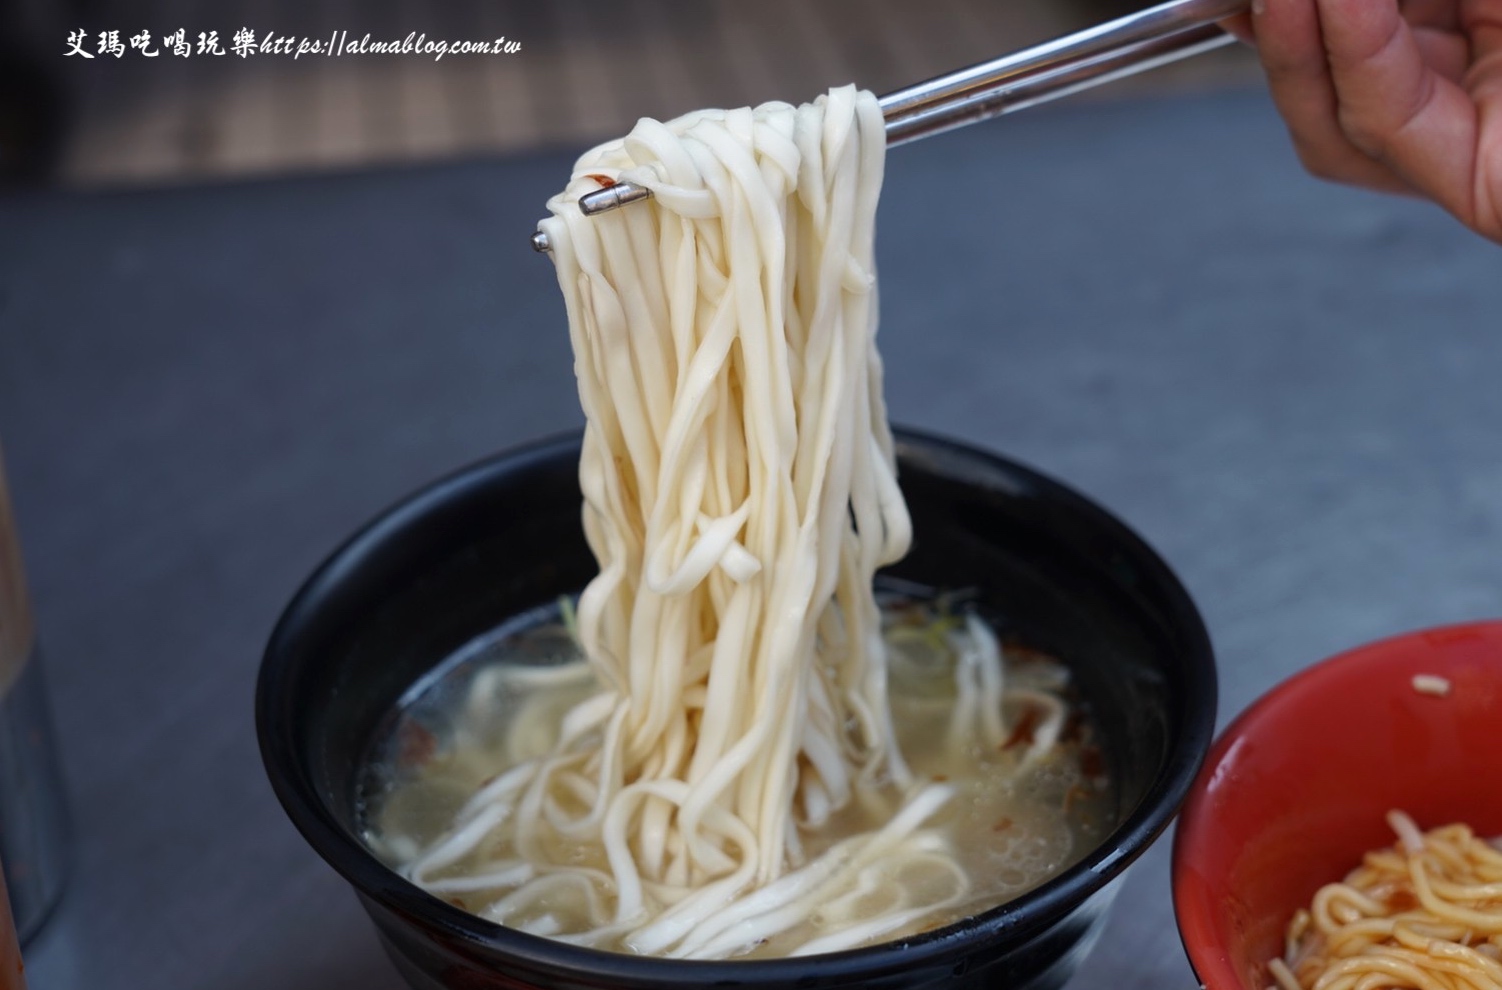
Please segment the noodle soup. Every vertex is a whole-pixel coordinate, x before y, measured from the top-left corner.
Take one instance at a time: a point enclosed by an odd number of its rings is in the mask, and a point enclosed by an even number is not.
[[[876,572],[905,558],[914,536],[886,414],[876,333],[874,218],[884,165],[885,125],[873,94],[842,86],[801,107],[780,103],[639,123],[630,136],[585,153],[542,224],[565,303],[586,425],[578,467],[584,535],[599,572],[553,616],[527,615],[460,651],[418,692],[379,748],[364,799],[366,843],[412,883],[494,923],[576,944],[649,956],[696,960],[825,954],[903,937],[961,919],[1024,892],[1078,859],[1104,836],[1109,793],[1102,757],[1070,701],[1064,668],[1023,650],[1006,654],[988,618],[945,595],[878,601]],[[655,195],[647,209],[588,218],[580,197],[624,178],[646,182]]]
[[[1018,464],[955,443],[899,433],[900,465],[920,542],[915,553],[887,574],[933,586],[975,588],[975,601],[1007,646],[1018,637],[1065,660],[1107,756],[1110,831],[1061,874],[1005,905],[922,936],[892,940],[832,956],[677,963],[654,956],[594,951],[483,920],[406,881],[362,839],[380,800],[357,807],[373,743],[409,701],[438,682],[432,668],[515,617],[583,586],[594,570],[573,506],[578,440],[563,440],[495,458],[420,493],[340,550],[291,603],[266,651],[257,693],[257,724],[270,782],[309,846],[349,881],[399,972],[417,986],[523,986],[549,990],[692,990],[712,984],[798,990],[812,972],[827,988],[953,986],[960,990],[1056,988],[1077,968],[1102,928],[1120,876],[1167,826],[1199,765],[1213,727],[1215,678],[1208,637],[1187,595],[1158,557],[1105,511]],[[408,734],[419,753],[424,736]]]
[[[994,713],[979,711],[989,691],[966,668],[975,636],[988,637],[994,622],[945,596],[882,595],[882,618],[897,742],[917,782],[945,784],[950,797],[926,819],[919,848],[878,858],[855,871],[809,916],[732,953],[739,958],[773,957],[819,950],[822,938],[837,933],[843,948],[864,919],[886,919],[853,945],[896,939],[941,926],[999,905],[1043,883],[1095,848],[1114,825],[1115,798],[1094,732],[1061,663],[1010,642],[1002,647],[1000,703]],[[448,834],[468,801],[520,763],[545,757],[556,745],[565,715],[600,688],[571,633],[572,602],[519,617],[459,651],[409,692],[400,709],[381,729],[368,755],[361,788],[362,833],[368,845],[386,863],[412,878],[414,864]],[[520,930],[582,942],[614,899],[606,852],[595,842],[549,851],[549,858],[602,878],[588,888],[568,882],[518,895],[538,871],[504,835],[489,835],[462,856],[414,879],[436,896],[472,913]],[[816,827],[806,827],[818,809],[798,808],[800,864],[820,859],[849,837],[881,831],[913,798],[887,780],[873,780]],[[625,935],[587,942],[615,951],[640,951]]]

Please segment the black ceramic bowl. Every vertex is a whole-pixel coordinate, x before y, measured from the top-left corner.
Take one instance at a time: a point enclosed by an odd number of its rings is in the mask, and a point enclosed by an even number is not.
[[[409,686],[455,649],[509,617],[582,588],[596,569],[581,534],[577,437],[547,442],[495,457],[437,482],[381,516],[334,553],[297,593],[271,636],[258,683],[257,722],[263,759],[277,796],[309,843],[354,886],[398,969],[415,988],[674,988],[719,985],[763,988],[971,986],[1045,990],[1062,985],[1092,944],[1115,888],[1111,882],[1161,833],[1183,800],[1211,740],[1217,689],[1211,647],[1196,608],[1166,565],[1125,526],[1088,500],[1018,464],[946,441],[900,432],[901,482],[915,523],[914,549],[892,575],[944,588],[972,588],[1030,644],[1070,663],[1102,734],[1119,797],[1119,824],[1105,842],[1059,876],[1000,908],[919,937],[836,954],[787,960],[676,962],[589,950],[513,931],[470,915],[414,887],[380,863],[360,842],[355,819],[359,763],[374,730]]]

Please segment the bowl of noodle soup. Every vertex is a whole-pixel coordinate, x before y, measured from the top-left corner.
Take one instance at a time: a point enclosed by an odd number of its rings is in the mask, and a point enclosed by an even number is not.
[[[683,987],[719,984],[762,987],[1061,986],[1093,944],[1123,871],[1164,829],[1179,807],[1209,745],[1215,709],[1215,672],[1208,637],[1191,600],[1165,564],[1121,522],[1087,499],[1015,462],[945,440],[896,430],[896,464],[914,529],[911,552],[878,575],[878,587],[951,591],[990,621],[1009,654],[1056,657],[1069,672],[1070,691],[1090,721],[1110,788],[1097,803],[1100,819],[1046,878],[952,922],[859,946],[786,958],[667,959],[578,945],[489,920],[414,882],[372,846],[370,768],[380,741],[449,659],[510,622],[577,594],[598,571],[580,524],[579,438],[568,437],[501,454],[437,482],[381,515],[342,546],[313,574],[287,607],[266,650],[256,696],[258,732],[268,775],[289,816],[315,850],[352,884],[398,970],[413,987]]]
[[[1313,666],[1271,689],[1225,729],[1214,745],[1177,829],[1173,859],[1175,909],[1190,962],[1207,990],[1339,990],[1418,986],[1427,990],[1492,990],[1502,985],[1502,747],[1502,622],[1485,622],[1415,632],[1360,647]]]

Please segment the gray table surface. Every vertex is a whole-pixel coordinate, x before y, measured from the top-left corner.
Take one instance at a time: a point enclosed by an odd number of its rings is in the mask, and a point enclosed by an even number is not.
[[[261,773],[250,701],[260,650],[280,607],[323,554],[360,522],[424,481],[487,452],[580,422],[552,268],[525,243],[545,197],[563,182],[569,156],[153,192],[29,196],[0,203],[0,419],[77,822],[76,873],[62,908],[29,954],[33,989],[394,990],[400,985],[351,894],[289,826]],[[1253,93],[1050,109],[894,152],[880,220],[885,352],[893,418],[1007,451],[1113,507],[1168,558],[1201,606],[1220,655],[1223,721],[1278,679],[1341,648],[1405,629],[1498,614],[1502,569],[1502,254],[1425,205],[1330,187],[1302,177],[1265,99]],[[1171,920],[1165,840],[1139,862],[1076,989],[1193,987]]]

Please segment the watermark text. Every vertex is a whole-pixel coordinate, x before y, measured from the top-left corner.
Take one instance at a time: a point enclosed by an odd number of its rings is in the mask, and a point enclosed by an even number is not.
[[[131,35],[114,29],[90,33],[82,29],[67,33],[65,56],[89,59],[104,57],[122,58],[129,54],[141,57],[237,56],[243,59],[256,55],[303,57],[335,57],[379,55],[413,55],[431,57],[435,62],[448,55],[513,55],[521,52],[521,42],[503,36],[492,39],[462,40],[430,38],[424,33],[412,32],[403,37],[352,36],[347,30],[336,30],[326,37],[299,36],[266,32],[260,34],[244,26],[221,40],[218,30],[198,32],[195,39],[184,29],[154,35],[145,29]]]

